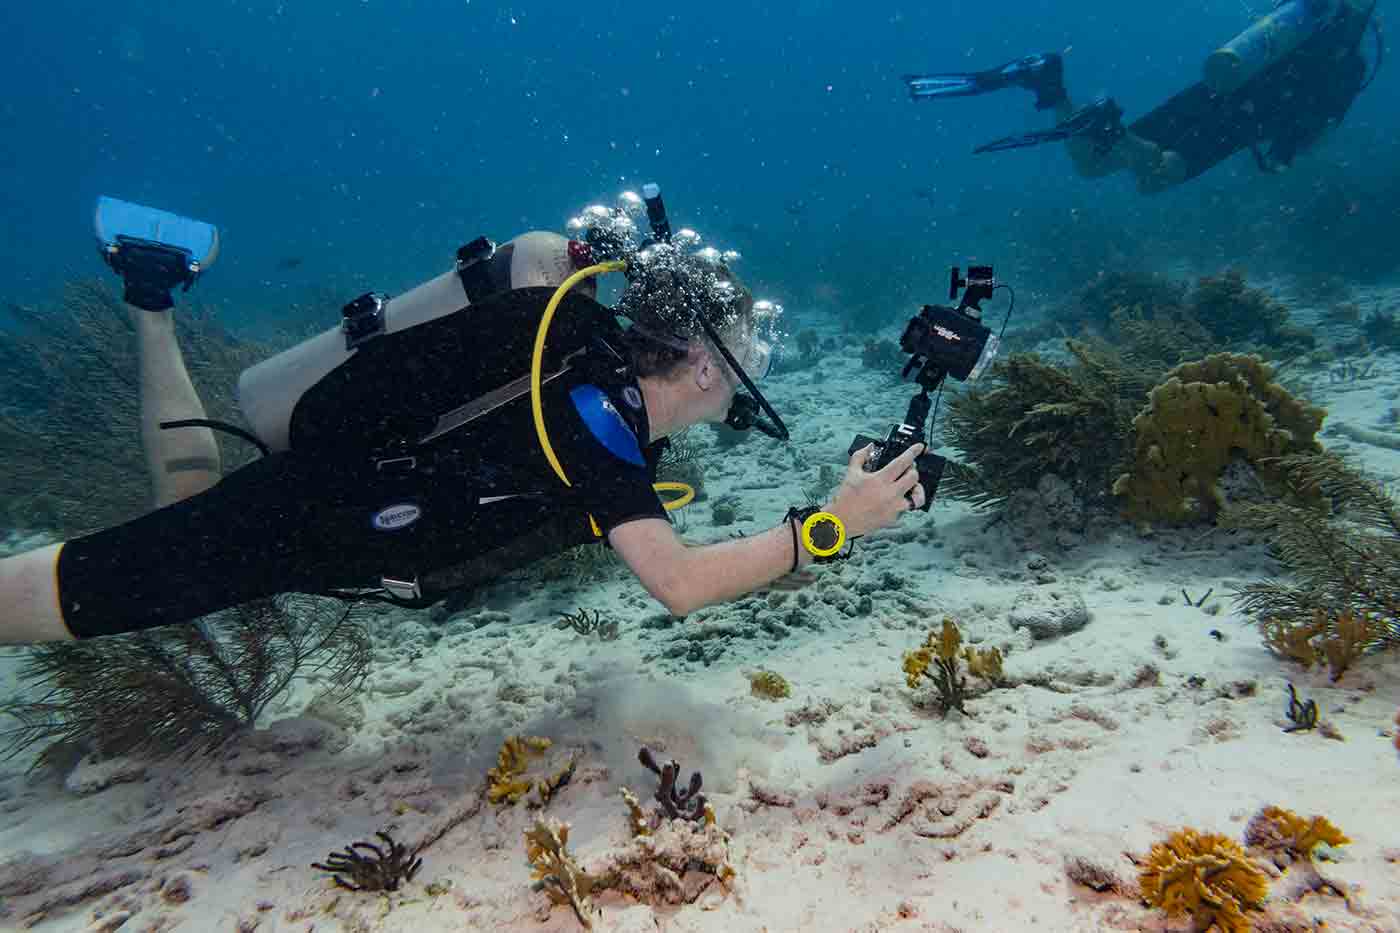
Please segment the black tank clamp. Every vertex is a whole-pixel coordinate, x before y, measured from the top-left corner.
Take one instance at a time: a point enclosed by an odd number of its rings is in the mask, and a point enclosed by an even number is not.
[[[456,255],[456,270],[468,300],[473,303],[480,303],[483,299],[500,290],[499,283],[493,280],[493,269],[491,261],[497,253],[497,245],[487,237],[482,236],[459,248]],[[509,287],[508,280],[504,286]]]
[[[385,311],[390,297],[381,293],[368,292],[351,301],[342,308],[342,328],[345,335],[347,352],[385,332]]]

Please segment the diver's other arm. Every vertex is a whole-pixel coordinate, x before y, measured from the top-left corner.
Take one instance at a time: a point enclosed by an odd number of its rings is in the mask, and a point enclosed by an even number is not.
[[[675,616],[685,616],[704,606],[731,600],[763,587],[811,561],[805,548],[794,549],[793,526],[787,522],[760,534],[705,546],[687,546],[664,519],[642,519],[618,526],[609,533],[609,542],[651,594]],[[894,523],[905,511],[921,508],[926,498],[913,462],[924,447],[915,444],[878,472],[868,474],[863,468],[872,451],[868,447],[851,455],[846,476],[827,509],[841,520],[850,539]]]
[[[62,544],[55,544],[0,559],[0,644],[9,645],[72,640],[73,636],[63,621],[58,593],[57,560]]]

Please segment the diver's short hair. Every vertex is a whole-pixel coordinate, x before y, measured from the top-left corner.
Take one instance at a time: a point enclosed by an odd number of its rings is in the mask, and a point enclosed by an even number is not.
[[[629,267],[629,283],[617,302],[617,311],[631,322],[625,343],[638,376],[667,376],[687,357],[692,341],[705,339],[701,319],[722,335],[753,320],[754,298],[725,264],[699,257],[668,244],[658,244],[641,251]]]

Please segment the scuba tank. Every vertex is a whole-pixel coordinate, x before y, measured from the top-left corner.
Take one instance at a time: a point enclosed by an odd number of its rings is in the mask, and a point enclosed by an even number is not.
[[[394,389],[405,381],[395,376],[393,354],[403,355],[411,344],[456,342],[463,327],[442,320],[474,305],[489,304],[491,297],[527,287],[558,287],[576,268],[568,239],[555,233],[529,232],[498,248],[483,238],[459,250],[456,267],[393,298],[368,293],[345,306],[343,323],[243,371],[238,382],[238,403],[254,434],[272,450],[352,441],[345,433],[375,423],[389,429],[377,412],[395,406]],[[467,355],[442,360],[443,378],[449,365],[453,375],[463,376],[463,361],[496,348],[482,337],[491,322],[476,321],[476,341],[463,348]],[[437,389],[451,391],[439,378]],[[409,340],[384,338],[399,334]]]
[[[1335,17],[1342,7],[1350,4],[1352,0],[1287,0],[1207,57],[1204,66],[1204,82],[1214,93],[1223,95],[1233,93],[1266,69],[1290,53]]]

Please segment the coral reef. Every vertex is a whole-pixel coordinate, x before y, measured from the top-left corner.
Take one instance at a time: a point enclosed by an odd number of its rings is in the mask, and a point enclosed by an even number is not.
[[[576,771],[578,756],[571,756],[563,766],[540,777],[531,777],[527,774],[532,760],[548,751],[554,745],[550,739],[543,737],[524,737],[512,735],[506,738],[498,751],[497,764],[487,772],[486,797],[490,804],[513,806],[533,791],[535,795],[526,800],[529,806],[535,808],[544,807],[551,801],[558,790],[569,783]]]
[[[1113,492],[1122,498],[1124,514],[1137,520],[1179,522],[1212,521],[1227,502],[1218,482],[1225,469],[1238,457],[1243,457],[1266,490],[1277,496],[1289,491],[1286,474],[1277,466],[1277,459],[1286,455],[1322,452],[1315,435],[1326,412],[1297,399],[1272,380],[1272,369],[1258,357],[1221,353],[1173,368],[1163,383],[1151,391],[1148,405],[1133,419],[1135,449],[1130,468],[1113,484]]]
[[[999,648],[983,649],[968,647],[963,650],[962,656],[966,664],[969,673],[984,680],[993,685],[1000,685],[1004,679],[1003,666],[1003,657]]]
[[[1197,283],[1189,301],[1190,312],[1194,318],[1209,327],[1216,339],[1214,345],[1240,348],[1249,342],[1284,354],[1301,352],[1314,347],[1315,339],[1310,332],[1291,323],[1287,306],[1262,291],[1247,286],[1242,270],[1230,269],[1218,275],[1203,277]]]
[[[295,679],[315,669],[333,696],[349,696],[364,683],[372,655],[360,608],[328,598],[289,594],[247,603],[208,617],[196,624],[169,626],[121,636],[33,647],[21,668],[19,676],[44,692],[38,701],[17,700],[2,709],[20,724],[3,732],[4,754],[12,755],[42,741],[111,756],[130,753],[209,752],[239,732],[251,728],[265,709],[285,692]]]
[[[1338,677],[1360,652],[1400,641],[1400,509],[1387,489],[1335,454],[1302,454],[1281,458],[1275,465],[1290,487],[1317,494],[1319,503],[1268,502],[1230,507],[1222,516],[1223,525],[1255,531],[1265,538],[1289,577],[1247,584],[1238,594],[1240,608],[1264,628],[1268,645],[1278,653],[1308,665],[1317,661],[1317,648],[1332,641]],[[1337,624],[1346,617],[1346,634]]]
[[[595,911],[591,901],[592,895],[601,888],[600,879],[589,874],[579,867],[567,850],[570,825],[555,819],[539,817],[531,829],[525,832],[527,856],[536,885],[556,904],[569,906],[585,929],[592,930]]]
[[[713,811],[706,807],[707,818],[697,823],[683,820],[667,820],[648,833],[634,835],[627,847],[609,854],[603,873],[611,886],[627,896],[646,903],[679,905],[693,903],[716,881],[727,888],[736,875],[729,858],[729,838],[713,819]]]
[[[1252,928],[1245,912],[1261,907],[1268,892],[1268,879],[1263,871],[1252,863],[1238,844],[1224,835],[1200,833],[1190,827],[1173,832],[1165,841],[1154,844],[1139,874],[1141,896],[1149,905],[1162,909],[1171,918],[1190,917],[1200,931],[1216,924],[1223,933],[1247,933]]]
[[[701,772],[693,772],[687,787],[682,789],[676,785],[681,769],[679,763],[674,759],[664,765],[660,765],[651,751],[644,747],[638,753],[639,762],[659,777],[660,782],[654,796],[668,819],[679,819],[697,821],[705,818],[706,800],[704,795],[699,793],[703,784]]]
[[[1386,624],[1364,611],[1354,613],[1348,609],[1334,614],[1317,608],[1312,623],[1301,623],[1284,619],[1270,618],[1260,621],[1264,643],[1278,656],[1296,662],[1306,669],[1326,658],[1330,671],[1330,679],[1336,683],[1357,659],[1383,642],[1387,632]]]
[[[1137,271],[1111,273],[1099,277],[1084,290],[1079,303],[1079,313],[1070,315],[1069,324],[1088,333],[1097,333],[1120,348],[1124,357],[1135,364],[1162,369],[1199,356],[1204,348],[1228,349],[1237,352],[1259,351],[1271,355],[1294,355],[1314,348],[1316,340],[1310,331],[1290,322],[1288,307],[1262,290],[1249,287],[1241,270],[1229,269],[1219,274],[1199,278],[1191,288],[1164,276]]]
[[[1108,353],[1096,350],[1084,343],[1069,340],[1068,349],[1077,362],[1070,368],[1054,365],[1033,354],[1014,354],[996,364],[983,387],[968,390],[950,400],[945,430],[950,441],[961,453],[960,463],[950,463],[942,484],[943,493],[985,507],[1001,507],[1017,490],[1034,490],[1047,473],[1060,477],[1080,499],[1093,505],[1107,500],[1112,480],[1121,472],[1132,431],[1132,418],[1142,407],[1153,382]]]
[[[335,885],[352,891],[397,891],[402,884],[411,881],[422,864],[422,860],[409,853],[405,846],[395,842],[387,833],[380,831],[375,834],[384,844],[384,849],[365,841],[354,842],[345,848],[343,852],[332,852],[323,863],[312,863],[311,867],[332,873]],[[357,849],[373,853],[373,857],[362,856]],[[350,876],[350,881],[341,878],[342,874]]]
[[[1297,861],[1312,861],[1315,849],[1322,843],[1331,848],[1347,845],[1350,841],[1339,828],[1321,815],[1305,818],[1281,807],[1270,805],[1258,811],[1247,825],[1244,836],[1245,844],[1266,854],[1281,869]]]
[[[786,679],[779,673],[766,669],[753,672],[747,675],[750,682],[751,695],[768,700],[777,700],[786,698],[791,696],[791,689]]]
[[[898,347],[894,342],[887,339],[881,339],[869,338],[862,349],[862,366],[868,369],[874,369],[896,371],[902,367],[905,361]]]
[[[554,904],[570,906],[585,929],[591,929],[598,910],[591,899],[609,889],[642,903],[678,905],[694,903],[715,881],[727,889],[736,874],[729,857],[729,837],[716,823],[711,807],[704,807],[704,818],[697,823],[682,819],[646,820],[635,797],[624,787],[621,792],[629,808],[629,842],[600,856],[592,870],[585,870],[567,850],[570,824],[538,817],[533,828],[525,833],[528,857],[536,883]]]
[[[944,714],[953,708],[965,714],[964,701],[966,678],[959,673],[957,660],[962,636],[952,618],[945,618],[938,634],[930,630],[921,648],[904,654],[903,667],[909,689],[917,689],[925,677],[933,681],[938,693],[938,702]],[[929,668],[934,668],[937,673],[931,673]]]

